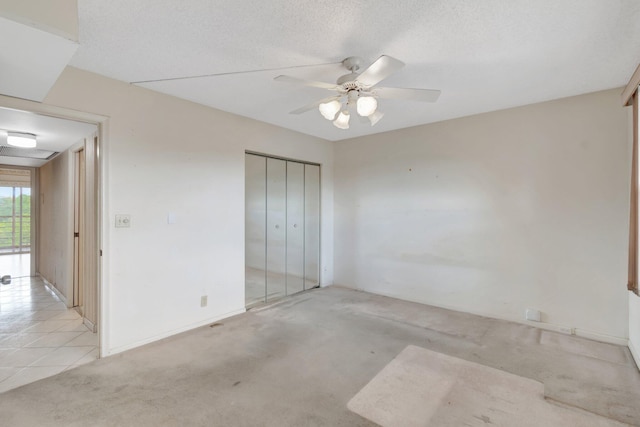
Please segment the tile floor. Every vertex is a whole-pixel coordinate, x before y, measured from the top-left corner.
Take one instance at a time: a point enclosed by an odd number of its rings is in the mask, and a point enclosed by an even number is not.
[[[0,393],[38,380],[95,360],[98,356],[98,345],[97,334],[92,333],[83,324],[81,316],[74,309],[68,309],[51,290],[46,287],[41,279],[36,277],[13,278],[11,285],[0,285]]]
[[[21,277],[26,277],[30,276],[30,256],[29,252],[24,254],[0,254],[0,276],[9,275],[16,278]]]

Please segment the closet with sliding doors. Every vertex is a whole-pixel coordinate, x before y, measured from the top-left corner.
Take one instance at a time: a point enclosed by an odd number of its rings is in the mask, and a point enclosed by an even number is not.
[[[249,307],[319,286],[320,280],[320,165],[250,153],[246,153],[245,164],[245,305]]]

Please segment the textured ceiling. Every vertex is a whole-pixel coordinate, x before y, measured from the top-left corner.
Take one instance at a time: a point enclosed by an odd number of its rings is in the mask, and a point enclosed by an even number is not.
[[[337,140],[622,86],[626,83],[640,60],[640,2],[635,0],[499,0],[343,1],[273,0],[261,2],[242,0],[112,0],[107,2],[78,0],[80,46],[70,65],[144,87],[329,140]],[[384,53],[405,62],[406,67],[380,84],[386,86],[440,89],[443,94],[435,104],[380,99],[379,108],[386,115],[375,127],[353,120],[350,130],[339,130],[313,110],[296,117],[287,112],[332,94],[328,90],[305,88],[272,81],[279,74],[331,82],[347,71],[338,63],[347,56],[361,56],[368,64]]]

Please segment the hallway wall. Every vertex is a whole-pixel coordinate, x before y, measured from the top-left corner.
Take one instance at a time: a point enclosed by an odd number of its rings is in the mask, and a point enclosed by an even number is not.
[[[73,245],[70,237],[73,233],[73,215],[72,206],[73,200],[71,167],[73,157],[68,151],[61,154],[40,168],[40,195],[34,194],[33,202],[39,202],[38,253],[38,264],[36,268],[37,273],[55,287],[67,300],[67,305],[72,304],[73,281],[71,260],[73,256]]]

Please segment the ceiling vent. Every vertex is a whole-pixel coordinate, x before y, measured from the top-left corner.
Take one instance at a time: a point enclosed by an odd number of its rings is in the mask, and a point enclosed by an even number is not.
[[[49,160],[56,156],[59,152],[52,151],[39,149],[33,149],[17,148],[4,145],[0,145],[0,156],[22,158],[44,160]]]

